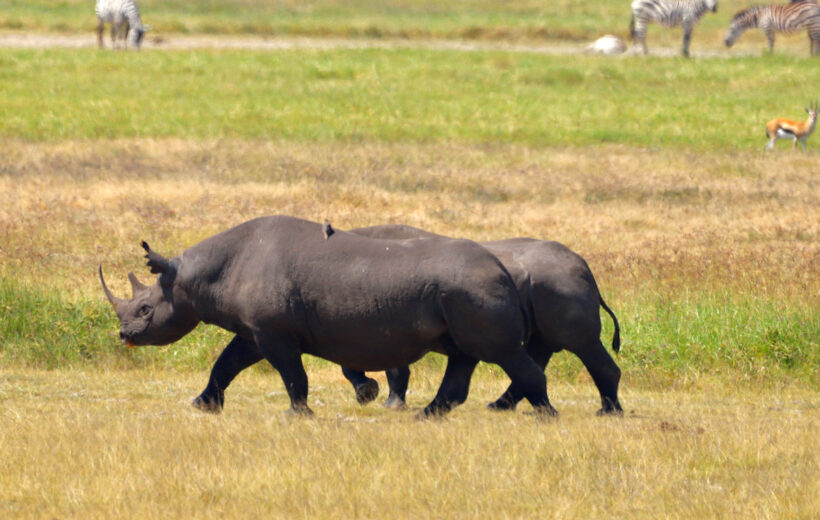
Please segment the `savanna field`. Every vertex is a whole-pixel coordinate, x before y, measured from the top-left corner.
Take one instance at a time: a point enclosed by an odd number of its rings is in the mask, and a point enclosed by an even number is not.
[[[0,46],[0,472],[0,518],[670,518],[820,518],[820,174],[820,133],[809,138],[807,151],[793,151],[785,140],[766,153],[765,121],[778,116],[805,121],[804,107],[820,96],[820,58],[810,57],[806,33],[778,37],[771,54],[762,35],[749,30],[731,50],[722,44],[731,16],[749,3],[726,0],[695,27],[689,60],[678,57],[681,30],[648,27],[649,55],[596,56],[581,52],[586,44],[608,32],[628,41],[629,1],[554,2],[475,0],[448,3],[423,1],[139,1],[143,22],[152,25],[141,52],[97,50],[93,1],[0,0],[0,42],[41,41],[49,44]],[[557,419],[539,420],[524,401],[511,413],[485,409],[510,383],[497,366],[479,363],[466,402],[441,420],[418,421],[416,415],[436,394],[446,359],[433,353],[413,365],[406,412],[383,409],[387,383],[382,373],[378,401],[361,407],[336,364],[305,356],[313,418],[286,417],[289,400],[279,375],[265,362],[241,373],[229,388],[222,415],[204,414],[190,406],[231,334],[205,325],[166,347],[125,348],[118,339],[118,322],[96,278],[100,264],[115,295],[130,296],[129,270],[149,283],[140,240],[169,256],[247,219],[283,213],[347,229],[386,223],[409,224],[447,235],[485,240],[524,236],[561,241],[586,259],[621,326],[621,417],[597,417],[599,393],[579,359],[565,352],[554,355],[546,372]],[[602,340],[611,353],[612,320],[602,312]]]

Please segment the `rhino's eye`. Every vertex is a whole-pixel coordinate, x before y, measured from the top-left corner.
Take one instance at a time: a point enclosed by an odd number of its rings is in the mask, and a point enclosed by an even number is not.
[[[146,316],[150,314],[151,312],[151,308],[148,304],[144,304],[140,306],[139,311],[140,316]]]

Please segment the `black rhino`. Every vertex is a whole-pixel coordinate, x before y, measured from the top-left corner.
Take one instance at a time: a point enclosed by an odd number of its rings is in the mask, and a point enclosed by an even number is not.
[[[601,326],[599,305],[612,317],[614,324],[613,349],[618,353],[620,346],[620,330],[618,320],[601,296],[591,270],[584,259],[560,243],[526,238],[516,238],[480,243],[502,262],[509,271],[532,318],[533,327],[527,350],[543,372],[553,353],[565,349],[578,356],[592,377],[600,393],[601,403],[599,414],[619,414],[623,411],[617,395],[621,371],[600,341]],[[401,225],[386,225],[355,229],[351,232],[374,238],[393,239],[440,236],[414,227]],[[409,368],[404,366],[386,372],[390,393],[384,405],[396,408],[403,407],[410,373]],[[378,384],[361,371],[345,367],[343,373],[356,389],[357,399],[363,404],[375,398],[378,393]],[[524,395],[514,382],[502,396],[489,405],[496,409],[513,409]]]
[[[360,371],[383,370],[408,365],[432,350],[448,355],[447,368],[437,395],[422,413],[426,416],[443,414],[466,399],[473,370],[479,360],[498,364],[510,377],[518,391],[542,414],[555,414],[546,394],[546,377],[522,346],[530,326],[513,280],[495,256],[474,242],[437,237],[386,242],[338,230],[329,235],[324,225],[283,215],[254,219],[202,241],[169,260],[142,243],[151,272],[158,275],[155,285],[145,286],[129,273],[134,296],[129,300],[114,298],[99,271],[104,291],[121,322],[120,333],[123,343],[135,345],[164,345],[180,339],[201,322],[214,324],[236,334],[216,361],[205,389],[192,403],[202,410],[217,412],[222,409],[225,390],[239,372],[265,358],[279,371],[290,398],[292,413],[308,414],[308,381],[300,356],[311,354]]]

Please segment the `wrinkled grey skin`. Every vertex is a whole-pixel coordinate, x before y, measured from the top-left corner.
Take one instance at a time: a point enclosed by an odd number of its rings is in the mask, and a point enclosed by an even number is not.
[[[601,327],[599,305],[610,314],[614,323],[613,349],[617,352],[620,348],[619,325],[617,319],[601,297],[590,269],[584,259],[560,243],[523,238],[480,243],[503,263],[510,273],[533,320],[532,336],[526,349],[543,371],[553,353],[566,349],[579,357],[591,375],[599,391],[602,405],[597,414],[622,414],[622,409],[617,395],[620,371],[600,340]],[[351,231],[365,236],[386,239],[403,239],[422,236],[438,236],[411,226],[389,225],[356,229]],[[410,372],[407,366],[386,372],[391,393],[384,405],[393,408],[403,407]],[[357,399],[363,404],[377,397],[378,383],[363,373],[346,367],[342,371],[356,389]],[[501,397],[489,406],[495,409],[513,409],[523,396],[514,382]]]
[[[499,364],[539,412],[554,415],[546,394],[546,378],[522,346],[529,331],[527,317],[512,279],[496,258],[475,242],[437,237],[387,242],[337,230],[325,240],[322,224],[284,216],[258,218],[204,240],[171,259],[164,258],[143,242],[151,272],[159,275],[156,283],[147,288],[130,275],[134,294],[130,301],[113,297],[99,271],[104,290],[120,320],[122,341],[132,345],[163,345],[180,339],[202,321],[236,333],[213,367],[207,387],[192,403],[201,410],[216,412],[222,410],[225,389],[240,371],[265,358],[279,371],[291,401],[291,413],[308,414],[308,382],[300,356],[308,353],[357,370],[385,370],[410,364],[431,350],[448,355],[447,369],[436,397],[423,411],[424,416],[442,415],[467,398],[471,375],[478,360]]]

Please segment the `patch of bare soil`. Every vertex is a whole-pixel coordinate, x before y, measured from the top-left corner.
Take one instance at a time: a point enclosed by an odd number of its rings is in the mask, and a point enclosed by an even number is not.
[[[285,50],[298,48],[315,49],[363,49],[367,48],[444,50],[451,51],[499,51],[537,53],[556,55],[572,55],[586,53],[587,44],[569,43],[532,43],[486,42],[451,40],[375,40],[332,38],[297,38],[250,36],[204,35],[152,35],[143,42],[143,50],[207,49]],[[13,48],[75,48],[96,47],[96,34],[67,34],[21,33],[0,33],[0,47]],[[651,49],[651,54],[657,56],[678,56],[678,49],[666,48]],[[726,55],[712,51],[702,51],[693,55],[701,57],[717,57]],[[620,56],[628,56],[634,53],[631,49]],[[110,49],[110,40],[106,38],[105,45]]]

